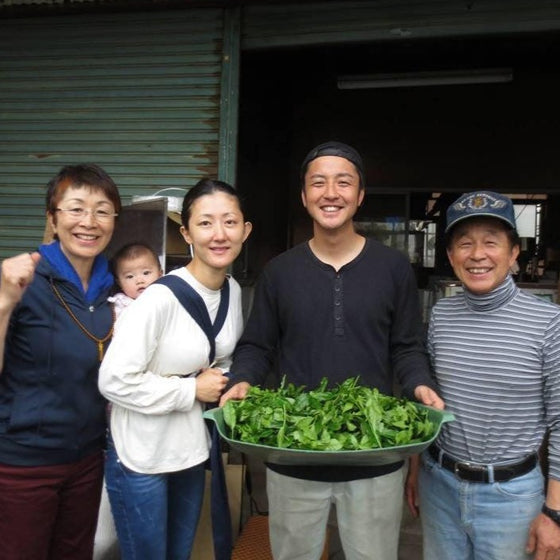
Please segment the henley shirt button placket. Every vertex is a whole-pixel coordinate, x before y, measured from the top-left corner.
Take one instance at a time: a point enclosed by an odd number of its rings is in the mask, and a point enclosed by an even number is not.
[[[341,275],[337,274],[334,281],[334,309],[335,331],[335,336],[344,336],[343,317],[342,292],[342,280]]]

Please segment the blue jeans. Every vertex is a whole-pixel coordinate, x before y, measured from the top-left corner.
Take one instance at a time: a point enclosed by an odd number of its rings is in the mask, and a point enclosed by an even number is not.
[[[420,509],[423,534],[424,560],[526,560],[531,557],[525,553],[530,524],[539,513],[544,500],[544,481],[540,466],[522,476],[500,483],[475,483],[460,480],[451,472],[442,468],[424,451],[419,476]]]
[[[186,560],[190,557],[203,499],[205,479],[205,468],[203,463],[192,468],[172,473],[156,474],[143,474],[134,472],[123,465],[119,460],[113,444],[109,440],[105,468],[106,484],[123,560]]]

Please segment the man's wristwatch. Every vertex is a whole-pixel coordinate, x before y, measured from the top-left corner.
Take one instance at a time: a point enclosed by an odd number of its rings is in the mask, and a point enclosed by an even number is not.
[[[547,504],[543,504],[541,511],[545,515],[555,522],[556,524],[560,525],[560,510],[555,510],[550,508],[545,505]]]

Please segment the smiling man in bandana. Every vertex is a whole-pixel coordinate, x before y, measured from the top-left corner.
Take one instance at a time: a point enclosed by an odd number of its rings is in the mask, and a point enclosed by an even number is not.
[[[313,237],[272,260],[262,273],[246,329],[236,351],[231,369],[234,385],[222,400],[244,397],[250,385],[262,384],[278,356],[278,371],[288,382],[314,390],[326,376],[332,386],[359,375],[360,384],[377,388],[385,394],[392,394],[395,378],[400,383],[406,396],[440,408],[444,405],[435,392],[422,342],[420,310],[414,273],[405,255],[355,231],[353,218],[365,195],[363,160],[355,148],[332,140],[316,147],[305,157],[301,168],[302,202],[313,221]],[[396,560],[402,507],[404,467],[402,461],[382,466],[293,466],[267,464],[267,485],[271,547],[275,560],[318,560],[323,549],[330,506],[335,504],[340,535],[346,560]]]

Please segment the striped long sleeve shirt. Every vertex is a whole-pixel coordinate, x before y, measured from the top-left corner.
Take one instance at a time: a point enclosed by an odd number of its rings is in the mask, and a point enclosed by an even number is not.
[[[560,307],[523,291],[516,286],[512,278],[508,277],[504,283],[487,295],[475,295],[465,290],[463,294],[441,300],[433,307],[428,336],[428,348],[433,370],[447,409],[455,415],[455,421],[444,424],[437,442],[448,453],[461,460],[484,464],[492,464],[517,460],[539,449],[546,431],[550,429],[549,452],[549,476],[560,480]]]

